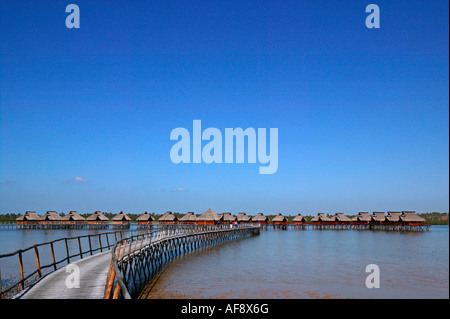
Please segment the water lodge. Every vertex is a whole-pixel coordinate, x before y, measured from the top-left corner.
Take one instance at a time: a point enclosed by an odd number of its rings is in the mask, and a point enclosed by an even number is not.
[[[180,214],[176,215],[168,211],[156,221],[154,216],[146,212],[136,218],[137,228],[151,228],[157,225],[194,225],[241,224],[245,223],[258,224],[265,229],[286,229],[290,227],[297,229],[308,229],[325,230],[329,229],[340,230],[350,229],[357,230],[386,230],[409,231],[420,231],[429,230],[430,225],[425,223],[425,220],[413,211],[404,211],[400,212],[388,211],[387,215],[383,212],[374,212],[370,214],[366,212],[360,212],[355,216],[350,218],[343,213],[337,213],[330,215],[320,213],[309,220],[300,214],[294,217],[287,217],[279,213],[271,220],[261,212],[252,217],[240,212],[236,217],[229,212],[219,214],[209,209],[198,216],[191,212],[179,218]],[[54,211],[49,211],[41,217],[33,211],[28,211],[23,215],[17,217],[15,227],[19,229],[51,229],[68,228],[75,229],[79,228],[96,229],[129,229],[132,219],[122,211],[110,219],[101,212],[97,211],[86,218],[74,211],[64,216]]]

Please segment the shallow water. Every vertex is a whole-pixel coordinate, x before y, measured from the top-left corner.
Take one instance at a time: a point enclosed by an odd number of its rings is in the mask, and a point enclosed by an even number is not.
[[[149,285],[144,298],[291,298],[449,298],[449,226],[433,226],[430,232],[397,232],[348,230],[344,231],[329,230],[323,231],[314,230],[262,231],[259,236],[233,241],[191,252],[172,261],[165,269],[156,282]],[[380,270],[380,288],[367,288],[365,282],[368,275],[365,271],[368,264],[377,264]]]

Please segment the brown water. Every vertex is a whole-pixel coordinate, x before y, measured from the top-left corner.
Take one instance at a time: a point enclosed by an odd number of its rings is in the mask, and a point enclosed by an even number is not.
[[[175,259],[168,265],[155,282],[149,284],[141,298],[239,298],[264,299],[281,298],[285,299],[298,298],[449,298],[449,228],[445,227],[434,227],[428,232],[415,233],[409,232],[308,230],[298,231],[262,231],[259,236],[228,242],[189,253]],[[380,269],[380,288],[366,288],[365,281],[368,275],[365,271],[368,264],[377,264]]]

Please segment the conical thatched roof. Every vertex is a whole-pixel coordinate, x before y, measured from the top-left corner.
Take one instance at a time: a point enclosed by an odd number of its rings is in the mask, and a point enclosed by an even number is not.
[[[272,220],[272,222],[287,222],[287,218],[280,213],[278,213]]]
[[[78,214],[77,211],[70,211],[70,213],[62,218],[62,220],[67,221],[85,221],[85,218]]]
[[[177,218],[172,212],[168,211],[162,216],[158,219],[158,221],[169,222],[174,222],[178,220]]]
[[[147,212],[145,212],[137,218],[137,221],[154,221],[155,219],[154,217]]]
[[[41,218],[40,216],[35,213],[37,212],[31,211],[27,211],[25,214],[20,216],[15,219],[18,221],[37,221],[41,220]]]
[[[121,211],[119,214],[115,215],[112,219],[112,221],[130,221],[131,219],[130,217],[125,214],[125,213]]]
[[[189,212],[178,220],[181,222],[193,222],[197,220],[197,218],[193,212]]]
[[[251,220],[250,216],[247,216],[246,213],[241,213],[243,212],[239,213],[238,214],[237,218],[236,218],[238,222],[247,222]]]
[[[293,222],[304,222],[306,221],[305,217],[300,214],[299,214],[293,218]]]
[[[62,221],[62,217],[58,215],[56,211],[47,211],[47,213],[41,217],[41,220],[44,221]]]
[[[323,213],[319,213],[318,215],[314,217],[311,221],[314,222],[319,222],[317,221],[326,222],[330,222],[335,220],[335,218],[333,217],[328,217]]]
[[[401,221],[406,222],[425,222],[425,219],[418,215],[413,211],[403,211],[400,217]]]
[[[91,221],[109,221],[109,219],[99,211],[96,211],[95,213],[89,216],[88,216],[86,220]]]
[[[268,217],[265,216],[261,213],[259,213],[251,219],[253,220],[251,221],[256,222],[266,222],[268,221]]]
[[[199,216],[197,217],[197,221],[220,221],[221,219],[221,215],[220,217],[217,213],[210,209],[208,209],[208,210]]]

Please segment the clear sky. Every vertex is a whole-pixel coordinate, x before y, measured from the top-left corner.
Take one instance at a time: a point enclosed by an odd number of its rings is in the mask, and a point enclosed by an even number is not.
[[[218,212],[277,213],[314,215],[319,213],[402,210],[449,212],[449,1],[363,1],[359,0],[323,1],[210,0],[94,1],[35,1],[1,0],[1,14],[0,213],[23,213],[27,210],[89,213],[96,211],[140,213],[144,211],[160,213],[167,211],[201,213],[210,208]],[[194,119],[202,120],[202,128],[278,128],[278,171],[272,175],[259,175],[258,164],[174,164],[170,159],[170,131],[181,126],[191,131]],[[66,29],[66,5],[76,3],[80,9],[80,29]],[[381,28],[367,29],[365,7],[371,3],[379,5]]]

